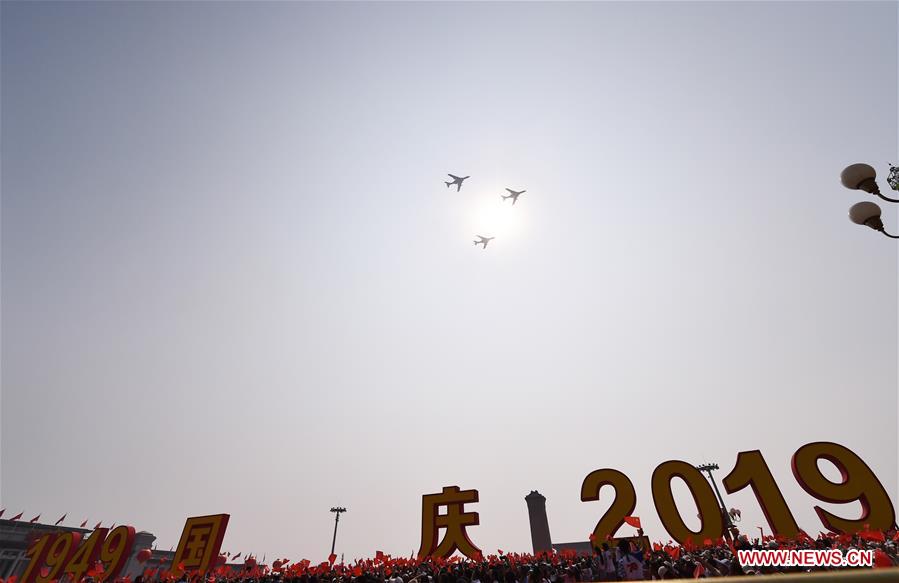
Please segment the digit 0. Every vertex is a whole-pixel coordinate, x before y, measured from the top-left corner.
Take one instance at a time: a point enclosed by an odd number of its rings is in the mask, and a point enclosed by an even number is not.
[[[815,442],[804,445],[795,452],[792,459],[792,472],[797,481],[806,492],[820,500],[831,503],[841,503],[860,502],[863,511],[858,519],[846,519],[835,515],[816,505],[815,510],[823,524],[830,531],[840,533],[854,533],[867,527],[873,530],[889,530],[895,523],[894,508],[885,489],[873,472],[862,459],[846,447],[832,442]],[[834,464],[840,472],[842,482],[833,482],[823,475],[817,464],[821,458]]]
[[[610,485],[614,488],[614,498],[612,504],[598,522],[593,532],[595,545],[599,545],[612,537],[624,521],[624,517],[631,515],[636,505],[636,494],[632,483],[627,476],[617,470],[607,468],[593,471],[584,478],[581,490],[581,501],[594,501],[600,499],[600,491],[603,486]]]
[[[35,579],[36,583],[45,583],[59,578],[59,575],[64,569],[74,553],[81,539],[81,533],[70,533],[59,534],[49,547],[44,560],[44,563],[49,569],[46,575],[40,574]]]
[[[105,539],[99,553],[99,560],[104,563],[104,572],[99,581],[114,580],[129,558],[135,535],[135,531],[133,527],[122,525],[112,530]]]
[[[701,545],[705,539],[716,540],[723,536],[724,524],[721,510],[709,483],[695,467],[683,461],[673,460],[660,464],[654,471],[651,479],[653,496],[657,512],[663,525],[672,538],[681,544],[687,544],[690,538],[694,544]],[[671,486],[671,480],[676,477],[682,479],[688,487],[694,499],[700,515],[701,527],[699,531],[693,532],[686,526],[676,505]]]
[[[750,485],[773,533],[791,538],[795,537],[799,532],[799,528],[764,458],[759,450],[739,452],[735,468],[723,479],[723,484],[727,493],[732,494]]]

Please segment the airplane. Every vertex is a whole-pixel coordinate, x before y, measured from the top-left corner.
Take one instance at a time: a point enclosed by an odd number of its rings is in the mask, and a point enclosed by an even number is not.
[[[515,191],[511,189],[507,188],[504,190],[506,190],[511,194],[507,195],[501,195],[501,199],[507,199],[512,198],[512,206],[517,202],[518,197],[522,194],[526,192],[526,190],[519,191]]]
[[[462,183],[465,179],[469,178],[470,176],[461,177],[451,174],[447,175],[454,179],[451,181],[445,182],[447,188],[454,184],[457,186],[457,193],[461,189]]]
[[[475,247],[476,246],[480,244],[483,245],[483,249],[486,249],[486,247],[490,240],[494,239],[496,237],[485,237],[478,235],[477,236],[479,240],[475,240],[474,243]]]

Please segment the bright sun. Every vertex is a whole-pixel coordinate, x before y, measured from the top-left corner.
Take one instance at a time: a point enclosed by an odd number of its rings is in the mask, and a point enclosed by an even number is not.
[[[503,200],[500,195],[507,193],[501,188],[493,192],[478,192],[477,200],[473,203],[472,220],[473,235],[494,236],[500,238],[508,238],[517,234],[521,229],[524,222],[520,206],[525,194],[517,205],[513,206],[510,200]]]

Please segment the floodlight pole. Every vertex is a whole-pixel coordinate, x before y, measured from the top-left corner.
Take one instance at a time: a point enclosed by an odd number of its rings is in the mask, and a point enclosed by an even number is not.
[[[329,510],[335,514],[335,527],[333,535],[332,542],[331,554],[333,555],[335,550],[337,529],[340,514],[347,511],[347,509],[342,507],[333,507]]]
[[[716,463],[709,463],[696,466],[696,469],[702,472],[706,472],[712,484],[720,506],[720,510],[726,523],[725,537],[730,539],[733,526],[730,516],[726,509],[725,504],[712,474],[712,471],[720,469]]]

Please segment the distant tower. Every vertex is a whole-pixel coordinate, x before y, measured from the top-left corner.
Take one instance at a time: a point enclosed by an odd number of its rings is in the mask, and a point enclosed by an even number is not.
[[[546,511],[546,498],[535,490],[530,492],[525,498],[528,508],[530,527],[534,555],[541,552],[551,552],[552,546],[550,533]]]

